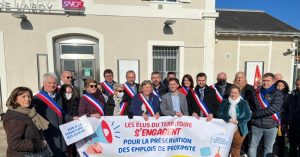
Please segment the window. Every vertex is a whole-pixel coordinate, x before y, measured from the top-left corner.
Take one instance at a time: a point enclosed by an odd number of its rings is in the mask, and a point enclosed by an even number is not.
[[[61,47],[61,53],[64,54],[94,54],[94,45],[82,45],[66,44],[62,44]]]
[[[157,46],[153,46],[153,71],[157,71],[161,73],[162,78],[165,78],[168,72],[173,71],[171,72],[176,72],[177,77],[178,76],[178,72],[179,60],[178,56],[179,54],[179,47],[173,47]]]

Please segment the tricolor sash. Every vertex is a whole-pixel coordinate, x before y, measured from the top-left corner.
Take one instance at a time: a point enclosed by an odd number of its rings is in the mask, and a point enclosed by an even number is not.
[[[223,98],[222,94],[218,91],[214,84],[210,86],[211,88],[215,90],[217,100],[220,102],[222,102]]]
[[[188,93],[189,89],[185,87],[182,87],[178,90],[185,95],[185,96],[189,94]]]
[[[144,103],[147,110],[150,114],[151,116],[155,116],[156,112],[155,114],[155,110],[151,102],[147,100],[145,96],[143,94],[139,93],[138,95],[141,101]]]
[[[100,116],[104,116],[104,105],[92,96],[88,94],[84,94],[82,97],[90,104],[95,108],[96,108],[96,109],[100,115]]]
[[[136,93],[134,91],[130,86],[128,83],[124,83],[124,88],[127,93],[130,97],[130,98],[134,98],[133,97]]]
[[[262,108],[263,109],[264,109],[270,106],[269,102],[268,102],[260,91],[256,93],[258,100],[259,103]],[[281,123],[280,118],[278,114],[276,113],[275,112],[272,116],[272,117],[275,121],[279,123],[280,126]]]
[[[53,110],[60,118],[63,118],[63,114],[62,109],[59,104],[52,99],[46,92],[42,91],[41,91],[37,94],[35,95],[40,98],[43,102],[47,104],[47,106]]]
[[[154,89],[153,90],[153,94],[157,96],[159,99],[160,102],[161,100],[161,98],[159,93]]]
[[[106,91],[108,91],[110,95],[113,95],[114,94],[113,87],[105,81],[101,83],[103,87],[104,87]]]
[[[201,110],[205,117],[207,117],[210,113],[205,103],[203,103],[205,102],[201,100],[198,96],[193,89],[189,89],[191,90],[191,94],[192,94],[200,110]]]
[[[125,110],[128,103],[126,102],[121,102],[120,105],[120,111],[121,109],[120,115],[124,115]]]

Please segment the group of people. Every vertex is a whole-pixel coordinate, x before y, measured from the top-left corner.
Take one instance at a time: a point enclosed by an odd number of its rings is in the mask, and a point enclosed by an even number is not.
[[[262,76],[261,85],[254,87],[247,83],[245,72],[237,72],[233,84],[227,82],[226,73],[220,72],[217,76],[217,83],[210,86],[206,84],[207,77],[205,73],[196,74],[195,87],[193,77],[188,74],[184,75],[180,84],[175,72],[169,72],[166,79],[162,81],[160,72],[152,72],[150,80],[144,80],[139,84],[135,82],[135,72],[131,70],[126,72],[126,82],[122,84],[115,82],[112,70],[106,69],[103,74],[105,81],[100,83],[95,80],[89,79],[85,81],[85,89],[80,95],[80,89],[72,84],[73,76],[71,71],[62,71],[59,81],[55,73],[47,73],[43,75],[43,86],[39,93],[33,96],[32,91],[25,87],[18,87],[13,90],[7,101],[8,110],[5,115],[3,123],[7,136],[8,147],[7,152],[8,157],[14,157],[38,154],[44,154],[41,156],[68,157],[77,156],[75,145],[67,146],[59,129],[59,125],[75,120],[84,115],[97,118],[104,116],[127,116],[131,118],[135,116],[141,116],[147,121],[149,117],[172,116],[192,116],[198,119],[204,117],[208,122],[215,118],[222,119],[226,122],[237,125],[233,138],[230,153],[232,157],[239,157],[244,151],[250,157],[255,157],[262,137],[262,143],[265,157],[276,155],[284,156],[285,135],[288,131],[290,146],[290,157],[295,157],[299,156],[300,131],[300,79],[296,79],[296,89],[290,93],[288,85],[279,74],[266,73]]]

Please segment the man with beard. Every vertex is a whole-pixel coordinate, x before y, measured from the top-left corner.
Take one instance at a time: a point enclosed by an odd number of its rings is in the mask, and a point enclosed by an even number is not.
[[[161,76],[159,72],[152,72],[151,77],[151,81],[153,85],[153,94],[154,94],[159,97],[159,98],[161,102],[161,96],[165,94],[166,92],[167,94],[168,89],[161,81]]]
[[[214,117],[216,118],[217,113],[220,103],[217,99],[216,96],[216,92],[206,84],[206,82],[207,78],[205,73],[198,73],[196,77],[197,85],[194,90],[192,88],[187,97],[188,107],[189,111],[189,115],[195,116],[197,118],[202,117],[206,117],[209,122]]]

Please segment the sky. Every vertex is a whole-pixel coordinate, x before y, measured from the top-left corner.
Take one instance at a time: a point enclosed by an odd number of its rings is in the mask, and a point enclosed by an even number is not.
[[[218,9],[222,8],[223,9],[243,9],[258,10],[262,10],[276,18],[282,21],[299,30],[300,30],[300,0],[216,0],[216,8]]]

